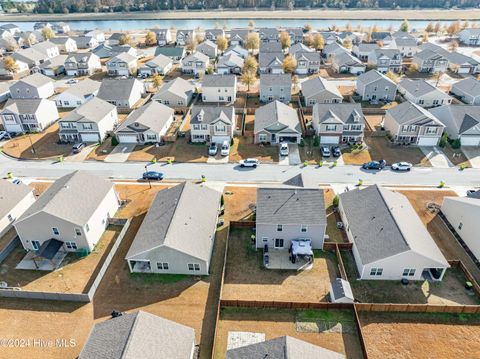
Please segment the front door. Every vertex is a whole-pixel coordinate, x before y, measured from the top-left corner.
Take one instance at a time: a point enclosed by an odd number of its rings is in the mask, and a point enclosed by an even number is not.
[[[33,250],[39,250],[40,248],[40,242],[36,240],[32,240],[31,242]]]

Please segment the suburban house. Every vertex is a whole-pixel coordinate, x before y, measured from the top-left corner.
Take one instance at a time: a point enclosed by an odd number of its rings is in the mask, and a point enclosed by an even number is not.
[[[121,32],[114,32],[116,33],[112,33],[108,38],[106,42],[111,46],[114,45],[119,45],[120,41],[125,34]]]
[[[173,63],[179,63],[185,56],[186,52],[185,47],[177,46],[175,47],[157,47],[155,51],[155,56],[162,55],[166,56],[170,58],[175,62]]]
[[[371,70],[367,72],[360,75],[357,79],[356,92],[362,97],[362,101],[380,101],[391,102],[395,99],[396,95],[397,88],[397,84],[389,78],[376,70]]]
[[[0,102],[4,102],[8,100],[8,98],[10,98],[9,84],[5,82],[0,82]]]
[[[41,132],[55,122],[59,117],[55,102],[45,99],[9,99],[3,108],[0,112],[0,116],[5,130],[10,133]]]
[[[284,142],[300,143],[302,134],[302,130],[300,124],[297,112],[296,110],[279,101],[275,100],[255,110],[254,134],[255,138],[255,143],[263,143],[278,144]]]
[[[453,84],[451,88],[450,92],[460,98],[462,102],[472,105],[480,105],[480,81],[473,78],[466,78],[462,80]]]
[[[408,57],[408,58],[412,57],[417,53],[418,49],[417,39],[411,35],[406,32],[399,31],[393,34],[392,33],[392,38],[388,48],[394,49],[398,49],[402,57]]]
[[[204,185],[197,185],[190,182],[186,182],[158,192],[141,225],[127,253],[126,258],[131,272],[150,273],[165,273],[199,275],[208,275],[215,238],[221,197],[221,193]]]
[[[185,107],[189,105],[193,96],[195,92],[195,86],[190,82],[181,78],[182,77],[178,77],[173,80],[163,84],[157,92],[152,98],[152,100],[162,103],[170,107],[174,108]]]
[[[59,49],[61,53],[66,53],[75,52],[78,50],[76,41],[70,37],[64,37],[66,36],[62,37],[58,37],[50,39],[49,41],[56,45]]]
[[[87,341],[77,359],[111,359],[130,358],[157,359],[159,353],[166,358],[173,359],[193,359],[195,354],[195,333],[194,329],[163,318],[143,311],[124,314],[96,323],[91,331]]]
[[[345,103],[323,104],[317,104],[313,106],[312,115],[312,124],[316,134],[319,138],[321,144],[359,143],[363,142],[365,125],[365,118],[362,111],[361,104],[357,103]]]
[[[127,76],[135,75],[137,70],[137,58],[129,53],[124,52],[116,56],[111,59],[106,63],[107,71],[110,76]]]
[[[260,42],[258,51],[260,52],[258,53],[274,53],[283,52],[282,46],[281,46],[280,42],[274,41],[276,42]]]
[[[323,32],[319,32],[311,31],[312,35],[314,35],[317,33],[319,33],[324,39],[325,44],[328,45],[335,43],[338,41],[338,37],[337,33],[332,31]]]
[[[70,53],[64,63],[65,69],[68,76],[91,76],[97,71],[101,70],[101,63],[100,58],[96,55],[92,53]]]
[[[194,106],[191,113],[190,128],[190,136],[192,142],[211,142],[221,144],[227,140],[229,144],[233,137],[236,123],[235,110],[233,106],[228,107],[224,106],[220,106],[216,107],[212,106]]]
[[[286,103],[289,103],[291,100],[292,80],[292,76],[289,74],[260,74],[260,81],[259,98],[261,102],[270,102],[276,100]]]
[[[234,75],[225,75],[214,74],[210,75],[205,75],[202,81],[202,98],[203,102],[229,103],[232,104],[236,101],[237,87],[237,77]]]
[[[480,146],[480,106],[470,105],[455,105],[454,104],[437,107],[429,111],[440,121],[445,125],[445,130],[451,140],[459,139],[462,146]]]
[[[300,42],[294,44],[288,49],[288,53],[293,56],[298,52],[315,52],[315,50],[307,46]]]
[[[156,36],[157,44],[160,46],[165,46],[171,43],[172,43],[173,40],[171,31],[167,28],[163,28],[165,29],[152,29]]]
[[[31,46],[32,48],[33,49],[43,54],[48,58],[53,58],[59,55],[60,54],[59,47],[55,44],[47,40],[48,41],[43,41],[35,44]]]
[[[354,45],[352,48],[352,54],[354,55],[362,61],[367,62],[368,60],[369,55],[376,50],[380,48],[379,47],[376,43],[359,43],[358,45]]]
[[[31,68],[39,65],[43,62],[48,59],[48,56],[41,52],[34,49],[30,47],[31,48],[19,49],[19,50],[12,53],[12,56],[15,60],[24,62],[25,63]]]
[[[215,42],[216,41],[218,37],[224,37],[225,35],[225,31],[222,29],[206,29],[204,35],[206,40],[211,40],[209,41]]]
[[[20,60],[15,60],[15,61],[17,65],[17,69],[16,70],[6,69],[4,66],[4,61],[0,61],[0,76],[2,80],[7,79],[17,79],[22,78],[29,75],[30,73],[30,69],[27,63],[24,62]]]
[[[403,79],[398,85],[398,89],[399,93],[403,95],[405,99],[426,108],[431,107],[439,106],[452,103],[452,99],[449,95],[445,93],[433,85],[421,79],[417,80],[407,79]]]
[[[96,48],[99,44],[99,43],[95,37],[89,36],[76,36],[71,38],[73,38],[73,39],[76,43],[78,49],[90,50]]]
[[[209,57],[200,52],[196,52],[190,55],[189,55],[181,60],[181,68],[183,73],[190,74],[199,75],[205,73],[209,64]]]
[[[0,237],[3,237],[4,234],[12,228],[12,225],[16,219],[20,217],[35,201],[35,197],[32,188],[22,183],[16,184],[6,180],[0,179]]]
[[[342,53],[348,53],[349,51],[344,47],[337,42],[333,42],[329,44],[326,44],[322,50],[322,54],[323,56],[326,60],[330,60],[334,57]]]
[[[276,74],[284,74],[283,66],[284,56],[283,52],[259,52],[259,70],[261,74],[271,73]]]
[[[119,201],[112,182],[83,171],[75,171],[56,180],[14,224],[16,230],[24,249],[38,251],[51,240],[62,241],[64,250],[74,252],[81,249],[91,251],[99,241],[109,223],[109,219],[114,216],[119,206]]]
[[[279,34],[279,32],[277,28],[259,28],[258,31],[261,43],[262,42],[267,42],[265,43],[272,42],[278,42]]]
[[[304,36],[303,28],[301,27],[295,27],[291,28],[286,28],[285,30],[289,35],[292,44],[294,44],[301,43],[303,40],[303,34]]]
[[[318,73],[320,69],[321,59],[320,53],[316,52],[296,52],[294,56],[297,62],[297,66],[295,70],[295,74],[309,74]]]
[[[55,97],[55,103],[58,108],[76,108],[97,95],[101,84],[100,82],[96,81],[87,78],[82,81],[78,82],[77,84],[73,85]]]
[[[384,49],[382,48],[373,50],[368,56],[368,64],[376,67],[377,71],[382,73],[386,73],[390,71],[396,73],[400,73],[402,69],[402,57],[400,51],[396,49]]]
[[[478,236],[480,224],[478,220],[480,215],[480,199],[477,195],[472,197],[444,197],[441,208],[441,212],[446,218],[450,224],[463,241],[474,256],[478,259],[480,258],[480,243],[478,239]]]
[[[346,359],[345,355],[337,353],[319,346],[288,336],[280,337],[253,344],[250,344],[227,350],[226,359],[241,359],[264,358],[287,359],[321,358],[324,359]]]
[[[415,144],[421,146],[437,146],[445,127],[433,114],[418,105],[411,102],[407,101],[387,110],[384,119],[384,129],[389,132],[393,139],[397,143],[402,143]]]
[[[332,57],[332,68],[338,73],[348,73],[356,75],[360,75],[361,73],[365,72],[366,66],[358,59],[352,55],[348,52],[341,52]]]
[[[193,30],[177,30],[176,35],[176,45],[179,46],[184,46],[188,44],[189,42],[193,42],[195,40],[196,32]]]
[[[433,73],[440,72],[446,72],[449,62],[447,58],[443,55],[433,50],[429,49],[425,49],[413,55],[413,61],[418,67],[418,71],[421,72]]]
[[[468,46],[476,46],[480,45],[480,29],[476,28],[466,28],[461,31],[458,35],[460,42]]]
[[[229,55],[233,53],[244,59],[248,57],[249,53],[249,51],[241,46],[242,45],[232,45],[224,51],[223,56]]]
[[[0,26],[1,29],[9,32],[13,35],[17,35],[16,34],[21,32],[20,28],[16,25],[11,23],[7,23]]]
[[[116,79],[103,79],[98,94],[99,98],[115,105],[119,111],[130,111],[138,101],[142,98],[145,93],[145,89],[143,83],[134,78],[130,78],[124,79],[118,78]]]
[[[458,52],[447,52],[448,66],[449,70],[456,73],[461,74],[474,74],[480,72],[480,63],[476,60],[469,56],[462,54]]]
[[[65,74],[65,69],[64,65],[67,55],[59,55],[55,57],[45,61],[37,67],[32,68],[32,72],[39,72],[47,76],[51,77],[55,77],[61,74]]]
[[[218,74],[224,74],[222,75],[231,74],[237,74],[237,75],[241,74],[244,64],[244,59],[234,52],[231,52],[228,54],[220,57],[216,65],[216,70]]]
[[[218,53],[218,49],[217,44],[209,40],[206,40],[200,44],[196,47],[196,51],[202,53],[207,56],[211,59],[215,59],[216,58]]]
[[[139,69],[139,74],[146,75],[150,76],[155,74],[164,75],[168,73],[171,69],[173,65],[173,59],[161,54],[144,63]]]
[[[136,49],[129,45],[108,45],[104,43],[96,47],[92,52],[100,58],[104,59],[114,57],[122,53],[127,53],[138,58],[138,53]]]
[[[94,30],[93,30],[85,32],[84,36],[88,37],[92,37],[96,39],[98,43],[103,43],[107,40],[105,38],[105,34],[103,31],[96,29]]]
[[[58,121],[59,125],[59,136],[60,140],[71,142],[81,142],[98,143],[103,141],[109,132],[113,130],[118,121],[118,117],[117,110],[115,106],[105,101],[98,98],[93,98],[80,106]]]
[[[153,101],[133,111],[118,127],[115,131],[115,133],[120,143],[135,143],[139,144],[152,143],[158,143],[162,141],[167,132],[174,120],[174,110],[167,106],[156,101]]]
[[[318,103],[340,103],[343,101],[343,97],[336,86],[331,82],[325,79],[320,76],[317,76],[306,80],[301,83],[301,93],[303,97],[305,106],[312,106]]]
[[[272,249],[289,249],[293,241],[300,240],[310,240],[311,249],[323,249],[324,238],[327,225],[323,189],[311,188],[257,188],[255,239],[257,249],[262,249],[266,246]]]
[[[239,45],[243,47],[244,47],[248,34],[250,30],[242,28],[240,29],[231,29],[230,34],[230,45],[234,46]]]
[[[42,74],[38,73],[35,73],[17,81],[10,86],[10,94],[13,99],[37,99],[42,98],[46,99],[54,94],[54,85],[52,79]]]
[[[345,192],[339,195],[339,212],[349,240],[353,245],[352,251],[360,279],[365,280],[423,280],[428,279],[436,281],[441,281],[449,265],[438,247],[407,198],[402,194],[388,190],[377,185],[372,185],[364,189],[357,189]]]

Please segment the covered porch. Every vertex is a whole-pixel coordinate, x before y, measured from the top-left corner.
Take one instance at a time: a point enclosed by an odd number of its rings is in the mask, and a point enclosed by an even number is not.
[[[33,270],[53,271],[59,267],[68,253],[63,247],[63,242],[52,238],[44,242],[37,251],[29,251],[16,267],[16,269]]]
[[[129,260],[128,263],[130,271],[130,272],[135,273],[152,273],[150,261],[146,260]]]

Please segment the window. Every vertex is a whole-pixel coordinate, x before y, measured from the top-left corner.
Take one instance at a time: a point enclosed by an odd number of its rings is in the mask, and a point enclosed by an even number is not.
[[[425,100],[422,99],[418,100],[418,104],[422,105],[423,103],[424,105],[424,101]]]
[[[262,242],[266,243],[268,241],[268,237],[262,237]]]
[[[415,275],[415,271],[417,270],[414,269],[404,269],[403,272],[403,276],[410,276],[410,277]]]
[[[86,232],[89,232],[89,226],[87,223],[85,226]]]
[[[336,125],[326,125],[326,131],[336,131]]]
[[[362,125],[351,125],[351,130],[354,131],[361,131],[362,129]]]
[[[67,241],[66,240],[65,245],[67,249],[67,250],[71,250],[72,251],[77,250],[77,246],[75,242],[71,241]]]
[[[277,226],[277,231],[279,232],[283,231],[283,225],[279,224]]]
[[[458,226],[458,229],[461,230],[463,226],[463,224],[461,221]]]
[[[373,276],[381,276],[383,272],[383,268],[371,268],[371,270],[370,275]]]
[[[307,232],[307,225],[301,225],[301,232]]]
[[[426,134],[435,134],[437,133],[437,129],[434,127],[427,127],[426,130]]]
[[[157,140],[157,136],[154,134],[147,134],[147,140],[155,141]]]
[[[160,270],[168,270],[169,268],[169,264],[167,263],[157,262],[157,269]]]
[[[189,263],[188,266],[188,270],[193,271],[200,271],[200,264],[196,263]]]
[[[278,238],[276,238],[275,241],[275,248],[283,248],[284,246],[284,239]]]
[[[200,125],[193,125],[193,129],[196,130],[200,130]]]
[[[75,233],[77,236],[81,236],[82,234],[81,230],[79,228],[75,228]]]
[[[208,125],[206,124],[202,124],[201,127],[202,130],[208,130]]]
[[[33,250],[38,250],[40,247],[40,242],[36,240],[32,240],[31,243]]]
[[[259,141],[262,142],[266,142],[267,140],[267,135],[265,134],[259,134]]]
[[[59,235],[59,231],[58,228],[53,227],[52,230],[54,235]]]
[[[10,222],[14,221],[13,220],[13,218],[11,214],[7,214],[9,215],[7,217]]]
[[[93,124],[89,123],[84,123],[83,125],[83,129],[88,130],[92,130],[93,128]]]

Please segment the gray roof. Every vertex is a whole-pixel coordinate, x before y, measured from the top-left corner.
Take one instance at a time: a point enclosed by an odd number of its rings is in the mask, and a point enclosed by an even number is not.
[[[92,80],[88,78],[82,80],[68,88],[56,97],[67,94],[82,98],[86,98],[98,92],[101,85],[101,83],[97,81]]]
[[[157,47],[155,50],[155,56],[162,54],[169,57],[181,57],[184,53],[186,48],[178,46],[176,47]]]
[[[480,63],[471,57],[457,52],[452,52],[447,54],[446,57],[451,64],[461,65],[468,64],[472,66],[476,66]]]
[[[260,42],[259,51],[260,53],[277,52],[282,52],[282,48],[280,43],[278,42],[265,42],[267,43],[262,42],[261,44]]]
[[[109,181],[83,171],[75,171],[56,180],[18,220],[17,222],[26,220],[31,216],[40,212],[44,212],[78,225],[82,226],[86,224],[105,197],[113,188],[113,184]]]
[[[354,300],[354,296],[349,282],[341,278],[336,278],[334,282],[332,284],[332,290],[335,300],[336,301],[341,298],[345,298],[349,299],[353,301]]]
[[[271,27],[273,28],[259,28],[258,31],[261,39],[267,39],[274,40],[278,38],[279,34],[279,32],[277,28],[275,27]]]
[[[66,36],[62,36],[60,37],[56,37],[49,40],[51,42],[54,44],[59,45],[64,45],[71,37]],[[76,41],[73,39],[72,39],[72,40]]]
[[[297,112],[296,110],[279,101],[275,100],[255,110],[254,134],[260,132],[258,131],[266,130],[270,132],[284,132],[288,133],[292,132],[301,134],[301,128]]]
[[[116,108],[114,105],[107,102],[95,97],[80,106],[72,111],[66,116],[61,119],[60,122],[93,122],[98,123],[105,118],[106,115]]]
[[[366,85],[367,84],[374,82],[374,81],[383,80],[396,87],[397,86],[395,82],[394,82],[389,78],[376,70],[373,69],[360,75],[357,79],[357,83],[361,82]]]
[[[109,62],[125,62],[128,64],[135,62],[136,64],[137,59],[136,57],[132,55],[127,52],[122,52],[120,53],[107,62],[107,66]]]
[[[216,43],[215,43],[210,40],[205,40],[196,47],[196,50],[199,51],[204,47],[212,49],[212,50],[217,49],[217,47]]]
[[[430,49],[426,49],[419,52],[414,55],[414,58],[417,58],[421,60],[425,60],[436,59],[445,58],[445,56],[436,51]]]
[[[156,56],[152,59],[145,63],[144,67],[156,68],[157,67],[164,68],[170,64],[172,63],[172,59],[169,57],[162,54]]]
[[[366,65],[364,64],[358,59],[351,54],[351,53],[343,51],[344,52],[337,53],[333,59],[333,62],[339,66],[345,65],[352,66],[361,66],[366,67]]]
[[[136,84],[140,84],[143,89],[143,84],[134,78],[130,78],[124,79],[117,78],[115,79],[103,79],[98,93],[98,97],[105,100],[125,100],[129,99],[132,92]]]
[[[48,40],[33,44],[32,47],[32,48],[36,50],[45,54],[48,52],[46,51],[52,48],[57,48],[58,46]]]
[[[306,80],[301,83],[301,87],[303,96],[308,97],[315,96],[315,95],[324,91],[328,91],[338,98],[342,99],[343,97],[336,86],[331,82],[319,76],[317,76]]]
[[[200,61],[208,64],[209,62],[210,61],[208,56],[200,52],[197,52],[197,51],[185,57],[182,61],[182,63],[186,63],[190,61]]]
[[[300,42],[294,44],[289,48],[288,53],[293,55],[297,52],[314,52],[315,50],[311,48]]]
[[[391,115],[396,122],[400,125],[410,122],[414,119],[416,124],[420,125],[443,126],[441,122],[429,111],[411,102],[407,101],[387,110],[387,113]]]
[[[480,134],[480,106],[463,105],[455,105],[446,105],[434,108],[429,111],[446,126],[448,134],[454,137],[458,136],[468,131],[477,126],[477,134]]]
[[[180,77],[173,80],[163,84],[162,86],[153,97],[153,100],[160,98],[167,92],[169,92],[175,95],[185,99],[193,93],[196,87],[190,82]]]
[[[471,77],[470,78],[466,78],[452,85],[452,90],[456,88],[472,96],[477,97],[475,96],[480,96],[480,81],[477,80]]]
[[[28,195],[32,192],[32,188],[24,184],[14,184],[9,181],[4,180],[0,178],[0,219],[2,219],[22,200]]]
[[[280,67],[283,64],[284,56],[283,52],[261,52],[259,55],[259,67],[262,68],[267,67],[273,63],[274,61],[278,61],[280,63]]]
[[[40,73],[35,73],[33,74],[28,76],[20,80],[16,83],[14,85],[18,84],[19,83],[23,83],[36,88],[43,86],[49,83],[53,83],[52,79]]]
[[[401,55],[400,50],[396,49],[388,49],[382,48],[378,48],[373,50],[377,59],[381,57],[386,57],[390,59],[390,60],[395,59],[400,59],[401,57]]]
[[[433,92],[443,97],[448,97],[448,95],[431,84],[422,79],[416,80],[409,79],[405,79],[400,82],[398,86],[402,89],[411,94],[411,95],[416,97],[425,95]]]
[[[217,65],[217,69],[219,67],[237,67],[242,68],[244,64],[244,60],[242,57],[238,56],[236,52],[231,52],[230,54],[222,56],[218,59]]]
[[[208,187],[187,182],[158,192],[134,239],[126,256],[127,259],[159,247],[164,246],[205,261],[209,261],[214,241],[213,237],[215,233],[221,193]]]
[[[292,83],[292,78],[291,74],[260,74],[260,85],[261,87],[266,86],[282,86],[291,87]]]
[[[202,123],[207,124],[211,124],[215,122],[220,121],[230,125],[234,123],[235,117],[234,107],[220,106],[194,106],[192,109],[190,124],[198,124]]]
[[[349,225],[349,229],[363,265],[369,264],[410,250],[430,259],[440,265],[448,267],[448,263],[437,246],[407,198],[402,194],[385,189],[377,185],[373,185],[361,190],[357,189],[340,194],[340,201]]]
[[[47,60],[41,64],[40,63],[39,68],[44,69],[54,69],[63,67],[66,59],[68,55],[59,55],[54,57]]]
[[[361,43],[355,46],[359,47],[358,48],[358,51],[361,52],[367,52],[369,53],[380,47],[375,43]]]
[[[211,75],[205,75],[202,81],[202,87],[235,87],[236,85],[236,77],[237,76],[233,75],[209,74]]]
[[[13,99],[9,98],[2,111],[2,112],[7,110],[19,114],[32,114],[36,113],[43,101],[50,101],[46,99]]]
[[[92,56],[98,56],[93,53],[87,52],[81,52],[83,53],[77,52],[72,52],[67,55],[66,62],[86,63],[87,63]]]
[[[159,354],[162,358],[180,359],[190,358],[195,342],[195,334],[194,329],[143,311],[125,314],[95,324],[81,353],[79,359],[152,359],[159,358]]]
[[[76,43],[78,48],[88,48],[90,45],[90,41],[91,41],[93,37],[91,36],[73,36],[72,38]]]
[[[394,38],[394,40],[398,47],[399,46],[408,46],[412,47],[417,46],[417,41],[414,37],[410,36],[393,36]]]
[[[39,62],[44,60],[48,57],[45,54],[32,48],[28,48],[24,49],[21,49],[13,53],[12,56],[13,58],[21,60],[25,58],[30,61],[35,62]]]
[[[480,28],[467,28],[463,30],[462,29],[462,33],[464,31],[468,31],[471,37],[472,36],[480,36]]]
[[[237,348],[228,350],[226,354],[226,359],[264,359],[268,358],[277,359],[344,359],[347,358],[342,354],[337,353],[307,342],[288,336],[284,336],[258,343],[252,344]]]
[[[145,105],[144,105],[130,113],[124,122],[122,122],[115,132],[142,132],[149,130],[158,133],[162,131],[170,118],[174,115],[174,110],[167,106],[156,101],[152,101]]]
[[[292,224],[321,225],[326,224],[326,216],[323,189],[291,188],[257,188],[256,220],[257,224]]]
[[[335,122],[347,124],[347,123],[352,124],[358,123],[359,124],[364,124],[365,120],[362,109],[361,104],[357,103],[348,103],[321,104],[318,103],[314,105],[314,111],[313,109],[314,116],[311,120],[316,122],[321,123],[334,120]]]
[[[243,41],[246,40],[248,33],[252,32],[248,29],[231,29],[230,34],[230,40],[231,40],[237,37],[241,38]]]
[[[294,54],[294,55],[297,61],[302,59],[302,58],[307,60],[308,61],[313,62],[315,61],[319,63],[319,67],[320,65],[321,57],[320,53],[316,52],[305,52],[299,51]]]

